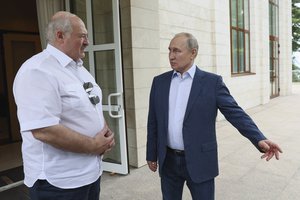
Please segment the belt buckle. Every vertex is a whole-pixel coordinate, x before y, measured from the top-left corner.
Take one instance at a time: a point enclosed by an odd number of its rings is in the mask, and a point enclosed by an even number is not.
[[[183,156],[185,154],[184,151],[184,150],[173,149],[169,147],[167,147],[168,150],[174,154],[179,156]]]
[[[174,150],[175,153],[180,155],[183,154],[183,151],[175,149]]]

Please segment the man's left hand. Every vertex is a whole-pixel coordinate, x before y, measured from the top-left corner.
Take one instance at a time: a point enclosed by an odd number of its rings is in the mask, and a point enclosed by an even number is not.
[[[273,158],[274,154],[277,160],[279,160],[279,153],[283,153],[280,147],[275,143],[269,140],[262,140],[260,141],[259,141],[258,145],[260,148],[264,153],[261,157],[262,159],[266,158],[266,161],[268,161]]]

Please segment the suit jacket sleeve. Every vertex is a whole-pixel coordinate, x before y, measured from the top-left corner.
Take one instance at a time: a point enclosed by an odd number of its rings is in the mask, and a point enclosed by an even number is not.
[[[152,84],[150,95],[148,116],[147,133],[147,147],[146,160],[149,161],[156,161],[157,159],[157,131],[158,133],[157,126],[157,122],[155,110],[155,98],[156,88],[155,83],[155,79],[154,77]]]
[[[258,128],[252,119],[246,113],[237,103],[231,95],[228,89],[224,83],[221,77],[220,76],[217,82],[216,97],[217,95],[217,104],[218,108],[228,121],[244,136],[249,139],[258,150],[262,152],[258,146],[258,142],[262,140],[267,139],[266,138],[263,134]]]

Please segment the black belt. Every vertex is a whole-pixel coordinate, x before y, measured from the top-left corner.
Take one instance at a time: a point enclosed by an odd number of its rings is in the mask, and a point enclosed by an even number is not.
[[[167,147],[167,151],[176,155],[180,156],[184,156],[185,154],[184,150],[181,150],[173,149],[169,147]]]

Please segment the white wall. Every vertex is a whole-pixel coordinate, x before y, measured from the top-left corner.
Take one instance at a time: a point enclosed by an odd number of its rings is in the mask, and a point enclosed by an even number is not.
[[[168,56],[168,46],[170,41],[176,33],[183,32],[190,32],[198,39],[199,47],[199,53],[195,62],[201,69],[222,75],[226,84],[237,101],[244,109],[250,108],[270,101],[269,60],[269,1],[253,0],[250,1],[250,26],[251,70],[254,74],[241,76],[231,76],[230,21],[229,0],[153,0],[149,1],[137,0],[130,0],[131,37],[132,43],[132,66],[127,69],[128,74],[132,75],[132,82],[128,91],[130,98],[126,97],[130,107],[127,118],[130,126],[128,129],[129,151],[130,164],[138,167],[146,164],[145,159],[148,99],[152,80],[154,76],[171,69],[169,65]],[[291,90],[291,0],[281,0],[279,5],[280,9],[280,42],[281,46],[280,63],[280,79],[281,95],[285,95],[290,94]]]

